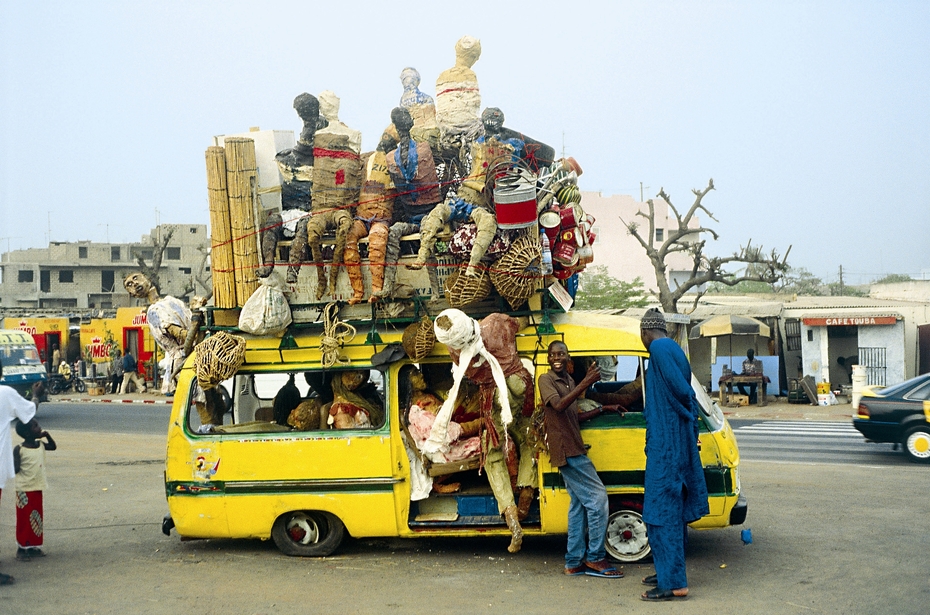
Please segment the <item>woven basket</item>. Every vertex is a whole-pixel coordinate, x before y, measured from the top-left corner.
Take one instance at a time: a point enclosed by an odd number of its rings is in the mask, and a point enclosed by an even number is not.
[[[221,382],[233,376],[244,361],[245,357],[246,343],[244,338],[221,331],[211,336],[196,346],[197,354],[195,361],[195,367],[198,383],[203,389],[211,389]]]
[[[423,316],[420,321],[411,324],[405,330],[402,339],[402,345],[408,356],[413,361],[420,361],[431,353],[436,341],[435,333],[431,319],[427,316]]]
[[[490,293],[492,285],[488,272],[484,269],[479,269],[480,274],[477,278],[465,275],[464,268],[457,268],[446,280],[444,284],[444,294],[450,307],[459,308],[486,299]]]
[[[541,252],[538,240],[528,235],[523,235],[512,244],[510,248],[493,266],[490,273],[490,279],[499,294],[507,300],[514,310],[526,301],[535,293],[541,279],[540,263],[541,257]]]

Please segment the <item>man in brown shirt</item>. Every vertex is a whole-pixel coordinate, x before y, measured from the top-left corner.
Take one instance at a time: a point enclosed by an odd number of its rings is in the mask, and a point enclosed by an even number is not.
[[[572,576],[584,574],[606,578],[622,578],[623,573],[612,566],[606,558],[605,540],[608,512],[608,499],[606,490],[587,454],[580,432],[577,399],[601,377],[596,363],[591,364],[581,382],[577,386],[567,370],[571,360],[566,345],[560,341],[550,343],[548,350],[549,371],[539,377],[538,386],[541,402],[544,407],[547,445],[552,465],[558,467],[564,483],[570,495],[566,562],[564,573]],[[584,535],[587,526],[587,547]]]

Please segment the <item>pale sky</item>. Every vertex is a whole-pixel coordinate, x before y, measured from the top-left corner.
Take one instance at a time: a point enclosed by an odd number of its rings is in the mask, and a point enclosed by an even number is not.
[[[641,181],[648,199],[664,187],[680,210],[691,204],[691,191],[713,178],[717,189],[705,199],[721,238],[708,251],[726,255],[748,239],[781,252],[793,245],[788,262],[834,282],[842,265],[845,283],[863,283],[889,273],[930,276],[930,2],[549,2],[206,2],[28,2],[0,1],[0,250],[47,246],[47,241],[134,241],[160,223],[208,223],[204,152],[213,136],[261,129],[301,129],[291,102],[298,93],[332,90],[342,98],[340,120],[363,132],[364,148],[372,150],[402,92],[398,74],[408,64],[421,71],[423,91],[434,96],[436,76],[454,63],[453,43],[465,33],[481,39],[482,54],[475,66],[484,105],[502,108],[506,124],[577,158],[585,171],[579,182],[582,190],[638,195]]]

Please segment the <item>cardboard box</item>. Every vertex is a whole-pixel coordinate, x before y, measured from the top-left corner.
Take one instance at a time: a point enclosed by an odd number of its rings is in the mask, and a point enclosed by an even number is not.
[[[99,396],[104,394],[105,390],[104,386],[100,385],[88,385],[87,389],[87,393],[92,396]]]
[[[729,396],[729,405],[736,406],[749,406],[749,397],[746,395],[738,394],[734,394]]]

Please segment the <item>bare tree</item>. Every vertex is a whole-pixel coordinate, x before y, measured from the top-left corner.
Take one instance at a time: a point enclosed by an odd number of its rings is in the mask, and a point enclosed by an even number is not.
[[[161,265],[163,254],[175,231],[175,226],[170,226],[165,233],[155,233],[150,237],[153,246],[152,265],[147,265],[141,253],[137,253],[136,260],[142,272],[161,295],[160,281],[158,275]]]
[[[704,254],[706,239],[699,238],[706,234],[716,240],[720,237],[715,230],[704,226],[690,227],[691,222],[699,211],[715,222],[719,222],[703,204],[703,198],[715,187],[711,178],[706,188],[692,190],[695,200],[686,213],[682,216],[662,188],[657,196],[665,201],[673,213],[678,227],[669,230],[665,239],[659,246],[648,240],[655,237],[655,207],[652,199],[647,201],[648,213],[641,210],[635,214],[645,219],[649,231],[644,235],[640,234],[640,222],[622,220],[628,231],[642,246],[654,267],[658,289],[657,295],[664,311],[668,313],[678,313],[678,302],[685,294],[693,289],[697,291],[694,301],[695,306],[704,292],[701,288],[712,282],[732,286],[747,281],[755,281],[773,284],[779,281],[789,269],[786,260],[791,246],[782,257],[774,249],[768,254],[764,253],[762,247],[753,247],[751,238],[738,252],[726,257],[714,257]],[[671,287],[667,274],[666,258],[672,253],[684,253],[690,256],[692,263],[689,279],[676,284],[675,288]],[[735,264],[744,265],[737,274],[726,269]]]
[[[206,266],[210,255],[210,249],[204,245],[197,248],[201,253],[201,258],[197,270],[192,272],[185,284],[183,294],[187,295],[192,293],[196,293],[198,285],[205,291],[204,300],[208,301],[211,297],[213,293],[212,286],[212,273],[208,271]]]

